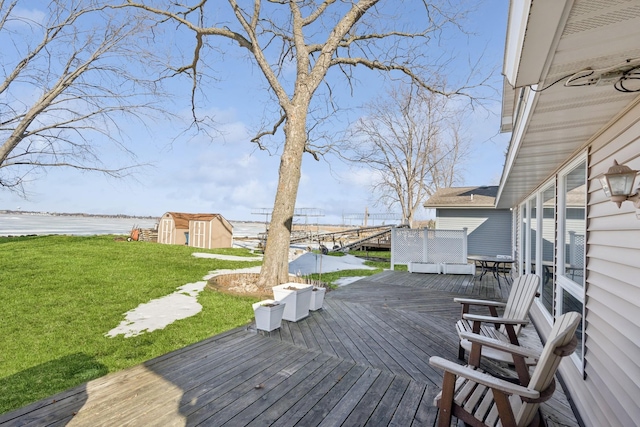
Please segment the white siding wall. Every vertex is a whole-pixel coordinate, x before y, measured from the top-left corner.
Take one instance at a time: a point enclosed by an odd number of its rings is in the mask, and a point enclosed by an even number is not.
[[[631,203],[626,201],[620,209],[606,198],[596,177],[600,174],[607,171],[615,159],[621,164],[640,170],[640,106],[636,106],[596,138],[589,148],[590,153],[588,167],[587,277],[585,303],[585,358],[584,377],[578,368],[568,360],[561,365],[560,371],[563,378],[586,426],[625,426],[638,425],[640,418],[640,222]],[[539,306],[534,305],[531,315],[543,335],[549,334],[550,326],[541,313]]]

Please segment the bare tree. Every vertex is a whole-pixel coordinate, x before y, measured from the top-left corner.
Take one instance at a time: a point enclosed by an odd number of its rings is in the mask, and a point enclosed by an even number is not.
[[[397,206],[401,207],[403,218],[413,227],[414,215],[426,198],[440,188],[452,186],[459,178],[462,160],[468,152],[469,144],[461,136],[462,121],[465,116],[464,111],[457,103],[440,94],[405,86],[392,88],[387,95],[374,101],[366,107],[367,114],[354,125],[343,147],[343,157],[359,166],[372,170],[371,186],[380,203],[392,208]]]
[[[284,145],[281,152],[278,183],[260,280],[261,286],[270,286],[287,281],[289,240],[300,177],[303,154],[307,152],[318,158],[326,147],[312,143],[312,131],[319,127],[317,119],[328,116],[335,105],[332,79],[327,77],[330,69],[353,89],[354,69],[359,66],[410,80],[430,92],[448,95],[464,92],[465,82],[453,91],[431,81],[431,76],[442,64],[443,51],[438,46],[436,54],[430,56],[426,45],[435,41],[447,26],[459,28],[462,13],[456,3],[449,0],[418,1],[348,0],[277,0],[245,2],[196,0],[190,2],[166,2],[164,6],[155,6],[157,2],[128,0],[118,7],[136,7],[156,15],[162,21],[191,30],[195,36],[192,61],[173,68],[176,73],[187,73],[193,80],[193,94],[198,83],[198,73],[204,64],[207,50],[212,48],[225,49],[224,40],[229,41],[245,52],[250,61],[261,73],[279,107],[279,114],[252,140],[262,148],[264,139],[284,132]],[[418,12],[423,14],[422,19],[415,19]],[[317,99],[326,105],[323,109]]]
[[[135,156],[125,145],[126,137],[121,126],[121,120],[135,118],[143,112],[157,111],[150,97],[158,95],[157,84],[131,72],[133,62],[150,61],[141,44],[149,27],[142,18],[132,15],[119,17],[99,1],[79,0],[52,0],[45,11],[33,8],[33,2],[18,0],[10,1],[0,0],[0,46],[1,69],[0,82],[0,186],[24,194],[24,181],[51,167],[67,167],[85,171],[98,171],[114,177],[128,175],[139,163],[105,166],[98,147],[101,141],[109,141],[124,151],[132,162]]]

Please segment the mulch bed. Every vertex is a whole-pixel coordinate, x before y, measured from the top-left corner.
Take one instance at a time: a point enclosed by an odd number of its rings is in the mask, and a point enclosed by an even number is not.
[[[218,291],[234,295],[251,296],[262,298],[273,298],[273,294],[271,289],[264,289],[257,286],[259,274],[255,273],[231,273],[216,276],[208,280],[207,288]],[[326,287],[326,283],[301,277],[294,276],[290,276],[289,281],[294,283],[311,284],[317,287]]]

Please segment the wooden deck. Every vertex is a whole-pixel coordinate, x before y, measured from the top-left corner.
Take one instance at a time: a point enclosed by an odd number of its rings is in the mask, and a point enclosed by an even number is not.
[[[457,337],[454,326],[461,310],[451,299],[460,295],[496,299],[506,298],[508,290],[485,277],[482,282],[474,282],[470,276],[412,274],[404,272],[386,272],[327,293],[323,309],[298,322],[284,322],[281,329],[270,334],[256,333],[252,325],[222,334],[123,371],[108,375],[15,411],[0,416],[0,425],[159,426],[245,426],[338,426],[413,426],[432,425],[436,414],[432,401],[442,382],[442,373],[430,367],[427,359],[435,354],[453,360],[457,358]],[[578,426],[560,387],[556,394],[543,408],[548,425]],[[532,328],[528,328],[528,345],[540,345]],[[501,369],[488,364],[487,369]]]

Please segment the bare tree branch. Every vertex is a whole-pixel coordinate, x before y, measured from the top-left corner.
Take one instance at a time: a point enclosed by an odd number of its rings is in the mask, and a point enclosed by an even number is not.
[[[286,115],[282,114],[279,120],[276,122],[271,130],[265,131],[258,133],[255,137],[250,140],[257,144],[261,150],[267,150],[260,142],[261,138],[267,135],[275,135],[279,128],[284,123],[286,119]]]
[[[41,23],[20,14],[27,8],[19,8],[22,0],[16,0],[7,6],[0,2],[0,43],[4,46],[3,57],[7,59],[0,73],[0,180],[2,186],[23,193],[23,182],[31,174],[54,167],[67,167],[89,171],[99,171],[114,177],[123,176],[122,171],[136,169],[136,164],[125,166],[105,166],[99,145],[90,135],[100,135],[102,141],[109,141],[123,151],[133,161],[134,155],[124,142],[126,138],[116,117],[141,118],[141,114],[156,112],[163,113],[152,98],[160,94],[158,83],[125,68],[123,64],[143,63],[152,56],[143,46],[141,36],[150,29],[143,17],[131,14],[123,18],[107,12],[103,0],[51,0],[47,14]]]
[[[369,60],[365,58],[336,58],[332,61],[332,65],[336,65],[340,64],[354,66],[363,65],[370,69],[388,72],[389,71],[399,71],[411,78],[411,80],[430,92],[446,96],[457,95],[462,95],[465,93],[460,91],[448,92],[433,86],[423,81],[410,67],[396,64],[388,64],[375,60]]]
[[[222,27],[209,27],[205,28],[193,23],[186,18],[186,14],[202,8],[208,0],[204,0],[197,6],[189,9],[188,12],[179,13],[173,13],[167,10],[156,8],[131,0],[127,0],[127,3],[122,5],[112,5],[111,8],[120,8],[128,6],[139,8],[157,15],[163,16],[172,20],[176,21],[181,24],[197,33],[204,35],[215,36],[221,36],[236,41],[242,47],[252,51],[253,47],[250,41],[241,34]],[[234,1],[229,1],[233,8],[240,13],[240,9]]]
[[[420,208],[422,202],[439,188],[450,186],[458,179],[461,168],[461,158],[468,149],[468,145],[459,132],[463,113],[457,108],[452,108],[446,96],[420,89],[404,88],[391,89],[386,97],[377,99],[367,107],[368,115],[359,121],[347,137],[341,148],[342,158],[373,171],[372,190],[380,203],[390,208],[399,206],[405,219],[411,226],[416,211]]]
[[[475,87],[471,79],[458,87],[447,87],[439,78],[446,63],[445,52],[438,44],[438,36],[449,27],[460,29],[461,11],[449,2],[444,2],[451,10],[429,1],[401,2],[374,0],[337,1],[333,0],[274,0],[246,2],[226,0],[226,14],[220,1],[200,0],[195,7],[167,1],[163,7],[149,6],[145,0],[127,0],[114,8],[134,7],[156,15],[159,24],[171,21],[196,34],[195,54],[188,65],[171,69],[195,74],[198,65],[204,63],[202,51],[210,46],[203,38],[235,40],[266,83],[269,96],[276,100],[279,109],[270,109],[273,115],[251,140],[261,149],[266,149],[265,139],[277,139],[281,130],[284,135],[281,151],[278,186],[260,281],[263,287],[286,281],[290,231],[301,172],[303,153],[309,153],[319,160],[334,144],[328,136],[328,118],[340,103],[334,97],[339,82],[329,72],[334,67],[342,77],[346,86],[353,90],[357,85],[355,68],[366,68],[410,82],[435,96],[450,97],[463,96],[472,102],[476,99],[470,92]],[[380,176],[383,182],[391,183],[421,173],[419,164],[406,163],[403,167]],[[424,12],[424,19],[404,19],[410,3],[415,11]],[[401,161],[401,155],[389,152],[386,162]],[[412,188],[406,188],[413,200],[423,194]],[[435,39],[434,55],[430,53],[430,44]],[[440,155],[434,150],[429,155],[435,158]],[[199,81],[192,74],[194,85]],[[192,86],[192,107],[195,104]],[[407,137],[398,133],[397,138]]]

